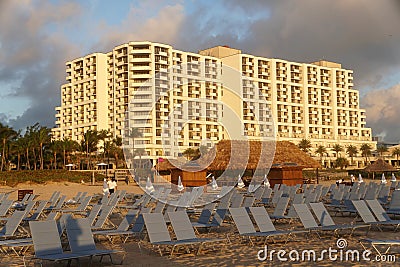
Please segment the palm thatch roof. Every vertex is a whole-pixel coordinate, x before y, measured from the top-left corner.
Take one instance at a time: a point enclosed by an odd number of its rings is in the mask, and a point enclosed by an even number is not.
[[[269,169],[272,164],[282,164],[290,162],[306,168],[316,168],[321,167],[319,163],[313,159],[306,153],[302,151],[293,143],[286,141],[280,141],[276,142],[272,141],[261,141],[221,140],[215,147],[215,158],[212,160],[208,157],[213,156],[213,153],[209,153],[204,156],[204,160],[211,162],[208,167],[207,170],[246,169],[250,170],[261,169]]]
[[[273,163],[275,165],[277,164],[294,163],[305,168],[320,168],[321,166],[318,162],[313,159],[306,153],[302,151],[293,143],[286,141],[277,141],[279,142],[268,141],[226,140],[222,140],[216,144],[214,148],[209,151],[197,161],[200,167],[205,166],[208,171],[229,170],[244,170],[269,169]],[[175,168],[176,164],[171,164],[169,161],[165,160],[155,167],[159,170],[169,170]]]
[[[381,158],[379,159],[370,165],[365,168],[364,170],[368,172],[385,172],[398,171],[393,166],[388,163],[387,163],[382,159]]]
[[[186,163],[187,162],[183,159],[176,159],[169,161],[171,160],[165,159],[161,159],[163,160],[158,160],[158,161],[155,167],[157,171],[168,171],[172,169],[180,168],[182,165]]]

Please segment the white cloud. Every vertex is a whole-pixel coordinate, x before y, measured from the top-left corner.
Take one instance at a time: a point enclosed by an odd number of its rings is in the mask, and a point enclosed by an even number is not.
[[[384,89],[380,89],[368,92],[361,100],[361,102],[366,109],[367,119],[368,125],[373,128],[374,135],[385,136],[385,141],[394,142],[399,142],[400,140],[399,113],[400,115],[400,83],[390,88]]]

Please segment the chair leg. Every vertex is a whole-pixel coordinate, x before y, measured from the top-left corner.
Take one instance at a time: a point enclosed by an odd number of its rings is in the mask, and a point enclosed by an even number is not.
[[[171,250],[170,257],[174,256],[173,255],[174,250],[176,246],[177,245],[174,245]]]
[[[196,255],[199,255],[200,252],[202,247],[203,243],[200,243],[198,250]]]

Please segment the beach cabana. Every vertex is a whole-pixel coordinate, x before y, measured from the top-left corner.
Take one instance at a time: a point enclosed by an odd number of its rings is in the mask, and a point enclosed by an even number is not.
[[[171,169],[171,182],[175,184],[178,184],[179,177],[181,177],[181,180],[184,187],[193,187],[202,186],[207,184],[206,174],[206,170],[199,165],[200,164],[195,161],[188,161],[188,162],[184,164],[179,168],[175,167]]]
[[[293,143],[286,141],[253,141],[231,140],[221,140],[212,151],[210,151],[203,157],[202,162],[212,161],[207,168],[208,172],[216,173],[231,170],[233,175],[235,170],[238,171],[244,170],[252,175],[260,176],[260,181],[262,181],[265,173],[269,172],[268,176],[271,186],[277,183],[282,183],[290,185],[303,183],[302,169],[307,168],[321,168],[320,164],[309,156],[308,154],[302,151]],[[241,151],[245,151],[242,153],[237,153]]]
[[[367,174],[372,173],[374,179],[375,177],[375,173],[384,173],[397,172],[397,169],[395,168],[391,165],[383,160],[383,159],[380,158],[374,162],[363,170],[369,173]]]
[[[266,173],[269,173],[268,176],[271,186],[277,183],[284,183],[290,185],[303,183],[302,169],[307,168],[319,168],[322,166],[306,153],[302,151],[293,143],[286,141],[253,141],[231,140],[221,140],[201,158],[186,164],[192,164],[201,172],[200,177],[196,178],[199,181],[206,178],[206,173],[213,173],[217,178],[223,173],[231,177],[236,177],[230,182],[237,182],[236,178],[244,172],[244,176],[258,176],[261,184]],[[182,170],[186,163],[177,164],[174,160],[174,164],[165,159],[156,165],[156,169],[162,174],[171,173],[171,182],[176,183],[180,175],[184,184],[185,179]],[[228,185],[229,182],[219,178],[221,185]],[[193,175],[194,168],[190,175]]]

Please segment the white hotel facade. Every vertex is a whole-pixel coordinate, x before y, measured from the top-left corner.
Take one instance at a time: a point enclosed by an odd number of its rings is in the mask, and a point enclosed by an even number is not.
[[[360,146],[367,142],[373,149],[377,144],[372,140],[371,129],[366,127],[366,119],[365,110],[359,107],[359,91],[353,88],[353,71],[342,68],[340,64],[326,61],[307,63],[292,62],[280,59],[260,57],[243,53],[239,50],[220,46],[194,53],[177,50],[169,45],[151,42],[131,42],[117,46],[109,53],[95,53],[66,62],[66,83],[61,86],[61,105],[56,108],[56,126],[53,130],[53,139],[62,139],[67,138],[79,141],[87,130],[109,130],[115,136],[124,136],[128,128],[139,128],[144,136],[135,139],[135,148],[145,148],[149,158],[166,157],[175,157],[187,148],[200,146],[203,140],[214,142],[224,139],[274,137],[278,140],[288,140],[297,144],[301,139],[310,139],[314,149],[321,144],[329,150],[335,144]],[[132,139],[124,145],[131,146]]]

